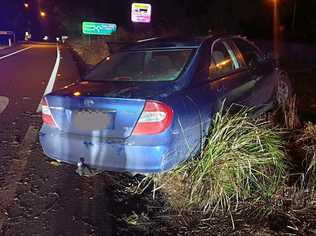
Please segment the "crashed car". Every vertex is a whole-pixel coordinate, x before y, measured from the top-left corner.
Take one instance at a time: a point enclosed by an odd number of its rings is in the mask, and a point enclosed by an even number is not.
[[[235,104],[252,108],[261,112],[271,109],[276,103],[284,101],[291,95],[291,85],[286,74],[275,66],[274,60],[266,56],[251,42],[240,36],[218,35],[186,38],[181,37],[157,38],[134,43],[107,57],[78,82],[46,95],[42,101],[42,114],[43,122],[39,138],[44,152],[48,157],[57,161],[99,170],[132,172],[133,173],[150,173],[167,171],[200,152],[206,139],[214,114],[220,109],[223,102],[228,106]]]

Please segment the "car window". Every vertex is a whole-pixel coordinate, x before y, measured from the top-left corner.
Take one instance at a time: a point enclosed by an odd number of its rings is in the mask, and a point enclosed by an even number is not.
[[[212,79],[220,77],[233,72],[239,68],[239,65],[237,60],[234,54],[232,49],[226,43],[222,42],[217,42],[214,46],[211,55],[210,63],[209,68],[209,77]]]
[[[232,40],[228,40],[230,48],[232,48],[240,70],[241,69],[247,68],[247,66],[242,55],[240,51]]]
[[[98,81],[169,81],[176,80],[187,64],[190,60],[194,49],[180,49],[178,50],[159,50],[137,51],[127,51],[114,54],[110,57],[108,57],[94,68],[83,80]]]
[[[257,48],[253,46],[253,45],[242,39],[237,38],[233,40],[235,41],[234,42],[241,53],[245,62],[248,67],[252,67],[259,64],[263,61],[263,58]]]

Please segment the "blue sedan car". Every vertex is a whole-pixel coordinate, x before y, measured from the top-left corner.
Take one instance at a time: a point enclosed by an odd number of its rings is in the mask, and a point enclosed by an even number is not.
[[[270,109],[276,101],[281,102],[291,95],[291,86],[285,73],[275,68],[273,60],[266,58],[254,44],[240,36],[213,35],[215,36],[188,38],[159,38],[140,41],[124,48],[106,58],[100,63],[80,81],[45,96],[42,101],[42,111],[43,125],[40,132],[40,142],[45,154],[49,157],[58,161],[99,170],[122,171],[137,173],[149,173],[167,171],[200,152],[208,133],[212,118],[225,100],[225,105],[236,104],[255,108],[262,111]]]

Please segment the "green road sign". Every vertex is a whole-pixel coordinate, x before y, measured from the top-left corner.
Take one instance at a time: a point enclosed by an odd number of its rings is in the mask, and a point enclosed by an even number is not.
[[[116,24],[103,23],[91,22],[83,22],[82,24],[82,28],[83,34],[92,35],[110,35],[117,30],[117,28]]]

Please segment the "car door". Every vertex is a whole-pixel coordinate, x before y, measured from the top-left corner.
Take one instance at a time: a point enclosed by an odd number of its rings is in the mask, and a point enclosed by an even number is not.
[[[232,106],[234,103],[234,109],[249,105],[249,103],[254,85],[253,80],[249,76],[248,70],[246,68],[243,60],[241,60],[234,47],[230,39],[226,37],[226,39],[218,41],[213,44],[211,49],[211,53],[209,69],[209,78],[212,82],[212,84],[218,93],[218,101],[217,105],[220,106],[225,100],[225,106],[228,107]]]
[[[207,43],[200,49],[201,53],[199,67],[198,71],[194,77],[191,86],[185,91],[184,100],[186,101],[188,109],[194,110],[190,118],[191,121],[190,134],[197,133],[196,130],[200,130],[200,138],[195,140],[202,140],[201,144],[203,144],[211,123],[212,118],[215,112],[219,111],[224,101],[225,107],[229,107],[233,104],[239,104],[243,105],[243,101],[247,99],[249,95],[251,95],[250,89],[245,87],[245,85],[248,81],[247,71],[239,61],[229,43],[229,39],[219,39],[214,42]]]
[[[273,101],[275,87],[274,70],[274,65],[272,60],[268,60],[264,57],[262,52],[251,42],[241,37],[232,38],[246,65],[249,75],[254,84],[251,97],[249,101],[249,106],[258,107],[268,104]]]

